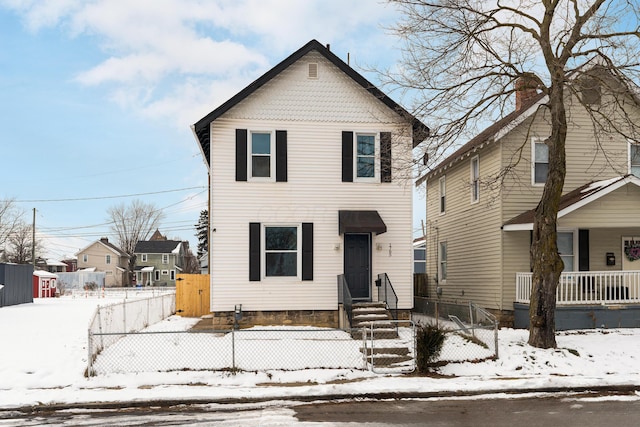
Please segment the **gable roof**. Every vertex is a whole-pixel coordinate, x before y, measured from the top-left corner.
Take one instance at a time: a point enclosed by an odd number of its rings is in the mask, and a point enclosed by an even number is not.
[[[640,188],[640,178],[633,175],[626,175],[610,179],[591,182],[573,190],[561,197],[557,217],[560,218],[612,192],[627,184],[634,184]],[[532,230],[535,213],[535,209],[531,209],[513,218],[505,223],[501,228],[506,231]]]
[[[115,245],[109,242],[106,238],[102,238],[90,244],[84,248],[78,251],[75,255],[76,256],[84,252],[94,245],[99,244],[105,247],[113,252],[119,256],[121,256],[129,258],[129,255],[124,251]]]
[[[408,112],[334,54],[326,47],[314,39],[309,42],[253,82],[231,98],[194,124],[192,128],[208,165],[210,165],[209,155],[210,151],[210,123],[228,111],[308,53],[315,50],[323,56],[370,93],[399,115],[412,124],[413,132],[413,146],[415,147],[429,135],[429,128]]]
[[[519,110],[515,110],[486,128],[443,160],[433,169],[422,176],[416,181],[416,185],[419,185],[429,178],[447,168],[471,153],[476,151],[489,143],[497,141],[518,125],[531,116],[536,112],[539,106],[548,100],[548,96],[544,93],[540,93],[525,101]]]
[[[429,178],[443,171],[472,152],[476,151],[488,143],[497,141],[536,112],[539,106],[548,101],[548,96],[542,92],[525,101],[520,109],[512,112],[485,129],[442,161],[434,168],[417,179],[416,186],[420,185]],[[568,77],[572,80],[584,76],[602,75],[603,71],[608,76],[613,78],[617,83],[621,84],[625,91],[630,94],[635,103],[640,105],[640,87],[619,70],[613,70],[602,64],[600,58],[594,57],[581,66],[569,73]],[[613,88],[613,84],[609,82],[608,87]]]
[[[138,241],[134,249],[134,253],[161,254],[168,253],[172,253],[177,250],[182,243],[182,241],[166,240],[155,240],[153,241]]]

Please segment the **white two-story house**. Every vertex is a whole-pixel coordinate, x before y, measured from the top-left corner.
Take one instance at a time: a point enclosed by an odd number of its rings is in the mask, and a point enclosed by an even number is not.
[[[211,307],[215,324],[230,325],[236,310],[242,312],[243,322],[250,324],[304,324],[339,326],[339,302],[386,300],[406,317],[412,307],[412,219],[411,150],[429,134],[427,128],[319,42],[312,40],[192,126],[193,130],[209,171],[210,185],[210,217],[209,260],[211,283]]]

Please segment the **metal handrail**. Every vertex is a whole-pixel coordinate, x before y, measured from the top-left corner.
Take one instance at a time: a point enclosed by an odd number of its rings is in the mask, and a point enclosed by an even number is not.
[[[338,303],[343,305],[344,310],[347,315],[349,323],[349,328],[351,327],[352,321],[353,302],[352,297],[350,293],[346,279],[344,274],[342,274],[337,276],[338,292]]]
[[[394,320],[398,320],[397,309],[398,311],[398,298],[396,293],[387,274],[388,273],[379,273],[378,276],[378,280],[380,284],[380,288],[378,294],[378,302],[384,302],[389,310],[391,311]]]

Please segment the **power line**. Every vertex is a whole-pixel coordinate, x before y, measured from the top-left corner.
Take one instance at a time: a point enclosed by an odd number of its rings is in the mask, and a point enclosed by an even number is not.
[[[18,203],[32,203],[39,202],[37,203],[50,202],[59,202],[78,201],[95,200],[110,199],[132,197],[176,192],[197,189],[204,189],[207,187],[199,186],[194,187],[188,187],[184,188],[151,192],[122,195],[108,196],[93,197],[77,198],[55,199],[44,199],[22,200],[13,200],[13,202]]]

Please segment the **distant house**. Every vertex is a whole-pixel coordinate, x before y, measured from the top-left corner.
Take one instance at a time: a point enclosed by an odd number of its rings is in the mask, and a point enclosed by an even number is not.
[[[516,109],[467,142],[418,180],[418,185],[426,185],[427,223],[426,238],[428,285],[429,295],[452,301],[472,301],[496,314],[503,324],[527,328],[532,276],[530,254],[535,209],[539,202],[547,176],[549,153],[545,141],[550,135],[550,117],[544,105],[549,97],[530,89],[516,90]],[[617,132],[594,134],[594,128],[584,105],[595,105],[603,116],[612,117],[621,116],[621,105],[636,118],[640,116],[638,88],[628,81],[623,85],[612,83],[606,71],[594,69],[598,74],[598,87],[584,85],[580,94],[567,90],[567,115],[570,119],[566,140],[566,177],[558,214],[557,229],[558,250],[564,265],[557,293],[556,329],[599,327],[638,326],[638,307],[640,296],[640,141],[628,139]],[[498,185],[491,185],[507,168],[511,168]],[[611,89],[622,90],[614,102]]]
[[[68,270],[68,266],[65,262],[61,261],[55,261],[51,259],[46,259],[38,258],[36,261],[36,266],[38,270],[45,271],[52,273],[67,272]]]
[[[104,237],[77,252],[77,269],[82,270],[93,269],[97,271],[105,272],[105,287],[114,287],[127,286],[129,283],[129,277],[128,273],[129,265],[129,255],[121,249],[108,241],[108,238]]]
[[[182,272],[185,266],[185,259],[188,249],[188,242],[172,240],[160,240],[155,233],[151,240],[138,242],[135,247],[134,252],[136,259],[135,267],[136,283],[143,286],[175,286],[176,282],[176,274]]]
[[[290,323],[339,326],[341,307],[351,307],[350,302],[385,301],[396,310],[399,316],[408,316],[413,305],[412,272],[412,192],[409,187],[411,152],[428,134],[426,126],[406,111],[318,41],[313,39],[192,126],[209,172],[210,182],[209,270],[211,281],[211,310],[214,314],[214,324],[231,324],[235,309],[241,306],[247,324]]]

